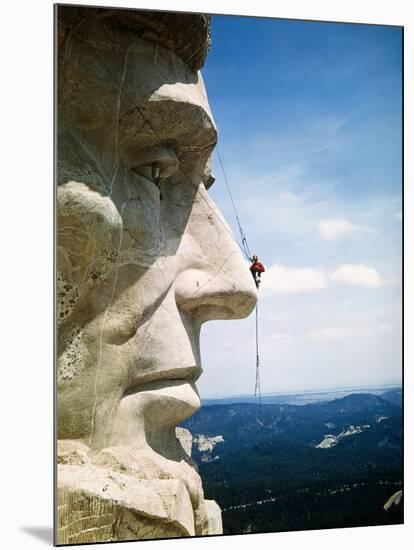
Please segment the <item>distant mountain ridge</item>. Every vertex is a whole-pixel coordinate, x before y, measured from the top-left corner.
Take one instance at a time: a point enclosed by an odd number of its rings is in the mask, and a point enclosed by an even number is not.
[[[205,406],[183,424],[196,437],[200,436],[211,437],[222,436],[225,440],[217,448],[217,453],[222,456],[239,448],[245,448],[265,441],[276,440],[286,443],[316,446],[329,434],[338,434],[352,426],[373,426],[381,421],[386,423],[380,428],[383,432],[390,423],[390,418],[401,417],[401,410],[399,406],[373,394],[352,394],[346,397],[327,402],[316,403],[305,405],[293,405],[263,404],[260,411],[257,405],[249,403],[237,403],[226,405],[215,405]],[[194,448],[195,457],[201,459],[202,452]],[[216,456],[213,451],[211,459]]]
[[[385,386],[343,388],[339,388],[328,390],[293,392],[270,394],[262,394],[262,404],[290,404],[303,405],[325,401],[325,402],[344,397],[348,395],[360,393],[368,393],[381,396],[385,399],[394,400],[395,404],[401,404],[402,396],[402,388],[398,385],[383,385]],[[201,401],[203,405],[246,403],[256,403],[257,399],[252,395],[244,395],[229,396],[214,398],[205,398]]]
[[[341,413],[354,413],[374,410],[378,412],[391,412],[395,410],[388,405],[396,405],[387,399],[368,393],[356,393],[358,394],[353,394],[325,403],[321,403],[314,405],[304,405],[305,408],[314,407],[316,406],[325,411],[336,414]]]
[[[394,388],[383,393],[381,396],[384,399],[401,407],[402,407],[403,403],[403,392],[402,388]]]
[[[223,511],[224,533],[259,532],[300,529],[389,524],[402,522],[402,508],[386,512],[382,506],[402,485],[402,393],[400,388],[393,388],[380,395],[360,392],[328,401],[324,400],[306,404],[264,403],[260,409],[255,403],[233,403],[205,405],[182,425],[193,433],[193,457],[198,464],[206,497],[217,501]]]

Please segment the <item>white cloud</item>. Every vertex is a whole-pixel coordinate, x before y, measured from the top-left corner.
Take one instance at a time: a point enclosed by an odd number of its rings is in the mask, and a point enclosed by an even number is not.
[[[282,322],[292,321],[293,317],[292,313],[284,312],[280,312],[276,313],[272,311],[269,311],[266,316],[269,321]]]
[[[233,342],[230,340],[222,340],[220,343],[220,347],[223,349],[229,349],[233,347]]]
[[[348,264],[343,264],[330,274],[331,279],[336,282],[373,288],[381,286],[381,277],[375,269],[362,265]]]
[[[373,327],[362,325],[358,325],[354,326],[329,326],[311,330],[305,333],[305,338],[311,341],[321,343],[343,340],[353,337],[360,336],[368,336],[373,333]]]
[[[271,337],[281,343],[290,343],[294,341],[294,339],[293,335],[286,333],[273,333]]]
[[[354,331],[349,328],[341,326],[335,326],[333,327],[326,327],[318,329],[314,329],[307,332],[305,335],[306,338],[315,342],[323,342],[341,340],[348,338],[354,334]]]
[[[266,273],[265,284],[265,288],[269,291],[275,293],[289,293],[308,292],[318,290],[326,287],[326,276],[322,270],[313,268],[289,268],[285,266],[276,264],[269,268]]]
[[[385,323],[380,323],[377,328],[379,330],[377,331],[386,332],[392,332],[394,328],[392,325]]]
[[[326,271],[320,268],[290,268],[283,265],[275,264],[267,270],[266,275],[263,279],[263,290],[276,294],[286,294],[316,291],[327,287],[328,280],[328,276]],[[343,264],[334,271],[329,274],[329,279],[335,282],[366,287],[375,288],[381,286],[382,282],[379,273],[374,269],[368,266],[352,264]],[[270,320],[276,320],[272,315]]]
[[[350,234],[354,233],[360,229],[360,227],[344,219],[340,218],[336,218],[334,219],[328,219],[320,221],[318,224],[319,231],[323,239],[328,240],[335,240],[343,238]]]

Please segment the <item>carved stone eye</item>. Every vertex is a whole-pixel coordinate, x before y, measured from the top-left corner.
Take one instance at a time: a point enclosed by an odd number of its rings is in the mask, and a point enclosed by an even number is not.
[[[152,179],[154,183],[157,187],[160,187],[160,183],[161,175],[160,177],[161,172],[160,167],[155,163],[153,163],[151,169],[151,173]]]
[[[177,157],[173,151],[166,147],[154,147],[156,146],[134,152],[133,159],[133,164],[131,168],[133,171],[142,177],[149,179],[158,187],[160,187],[161,179],[170,177],[179,167],[179,162]]]

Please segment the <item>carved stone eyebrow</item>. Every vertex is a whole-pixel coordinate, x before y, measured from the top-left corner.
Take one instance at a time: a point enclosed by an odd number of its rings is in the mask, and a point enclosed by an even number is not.
[[[138,105],[135,111],[127,118],[123,118],[121,125],[121,142],[130,160],[135,163],[147,149],[167,146],[171,150],[175,152],[180,159],[183,155],[192,157],[212,151],[217,143],[217,132],[213,121],[209,114],[199,105],[165,99],[160,101],[148,101],[143,105]]]

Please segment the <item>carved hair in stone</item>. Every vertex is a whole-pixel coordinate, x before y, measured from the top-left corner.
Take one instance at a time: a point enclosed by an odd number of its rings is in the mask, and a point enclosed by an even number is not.
[[[200,326],[207,320],[244,318],[254,308],[256,292],[252,278],[224,219],[206,192],[211,183],[210,158],[218,137],[200,72],[210,44],[209,17],[202,15],[66,6],[57,6],[58,51],[57,68],[58,83],[57,290],[58,353],[57,368],[57,494],[57,544],[199,535],[221,532],[220,511],[214,501],[206,501],[195,463],[190,459],[191,433],[175,428],[201,405],[195,383],[202,372],[199,343]]]

